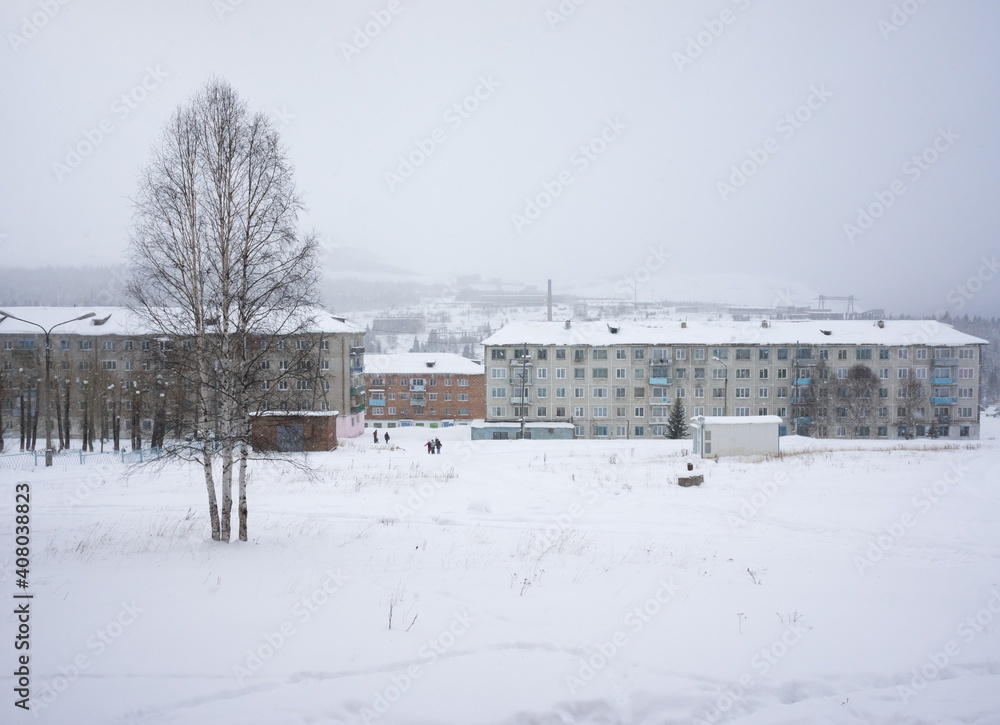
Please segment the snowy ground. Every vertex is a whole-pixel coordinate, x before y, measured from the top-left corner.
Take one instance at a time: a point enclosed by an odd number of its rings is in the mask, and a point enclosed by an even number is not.
[[[906,451],[887,443],[784,440],[785,457],[764,461],[730,459],[696,466],[706,475],[703,487],[683,489],[674,483],[687,458],[687,442],[468,442],[465,429],[436,430],[444,441],[443,455],[430,457],[421,446],[428,430],[393,430],[395,449],[361,438],[332,453],[309,455],[316,481],[284,466],[257,468],[251,487],[251,543],[222,545],[207,540],[204,487],[197,470],[178,466],[121,479],[121,464],[103,469],[75,466],[0,473],[0,556],[6,612],[15,609],[14,483],[31,483],[31,692],[38,723],[256,724],[313,723],[499,724],[556,723],[1000,723],[1000,515],[998,421],[987,419],[979,443],[923,442]],[[1,723],[35,721],[13,705],[16,618],[9,613],[0,623]]]

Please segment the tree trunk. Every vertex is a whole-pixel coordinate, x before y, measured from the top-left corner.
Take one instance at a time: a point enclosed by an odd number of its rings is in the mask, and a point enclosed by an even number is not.
[[[59,443],[59,450],[65,449],[64,443],[63,420],[63,414],[58,399],[58,390],[56,394],[57,397],[55,406],[56,410],[57,424],[57,432]]]
[[[26,435],[26,415],[25,406],[26,402],[23,392],[19,396],[19,421],[20,425],[19,429],[20,433],[20,451],[25,451]]]
[[[213,453],[211,449],[211,441],[205,437],[202,448],[203,462],[203,466],[209,502],[209,511],[212,539],[215,541],[221,541],[220,520],[212,466]]]
[[[222,501],[221,524],[221,540],[229,543],[231,535],[232,491],[233,457],[234,452],[231,440],[227,436],[222,451]]]
[[[247,541],[247,519],[248,515],[247,496],[247,477],[248,447],[245,439],[240,442],[240,457],[239,472],[238,491],[239,541]]]

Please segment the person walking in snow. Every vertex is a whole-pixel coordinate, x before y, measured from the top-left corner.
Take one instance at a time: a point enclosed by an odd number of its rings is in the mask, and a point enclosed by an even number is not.
[[[377,444],[379,442],[379,438],[377,430],[373,430],[373,442]]]
[[[434,453],[434,445],[433,441],[429,440],[428,440],[426,444],[425,444],[429,455]]]
[[[438,438],[434,438],[434,445],[436,449],[436,453],[440,454],[442,446],[441,442]]]
[[[388,432],[386,431],[384,434],[384,442],[388,445],[390,438],[390,436]]]

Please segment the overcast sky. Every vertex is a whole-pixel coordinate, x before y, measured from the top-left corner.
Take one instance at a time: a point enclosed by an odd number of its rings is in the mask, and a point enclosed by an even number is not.
[[[0,265],[121,262],[137,174],[171,111],[214,74],[227,78],[254,107],[270,111],[284,134],[308,208],[302,226],[319,232],[330,245],[364,250],[374,261],[421,274],[476,273],[539,283],[554,277],[557,289],[602,283],[605,291],[632,289],[639,299],[702,295],[723,301],[806,302],[816,294],[858,296],[858,308],[885,307],[895,311],[1000,314],[1000,270],[995,269],[1000,215],[1000,3],[981,0],[694,1],[520,0],[285,2],[206,0],[69,2],[5,0],[0,15],[0,99]]]

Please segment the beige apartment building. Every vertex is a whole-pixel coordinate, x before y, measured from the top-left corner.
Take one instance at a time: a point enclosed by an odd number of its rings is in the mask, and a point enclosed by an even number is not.
[[[979,438],[980,364],[984,341],[932,320],[795,321],[759,320],[747,322],[709,321],[642,323],[583,321],[509,324],[485,340],[486,422],[572,422],[578,438],[653,438],[665,436],[670,406],[679,398],[688,417],[777,415],[782,419],[779,433],[838,438],[907,438],[929,436],[959,439]]]
[[[126,308],[94,307],[8,307],[0,317],[0,422],[8,439],[18,436],[25,416],[44,415],[41,403],[45,393],[45,334],[39,327],[14,318],[22,318],[49,330],[51,383],[54,437],[58,419],[68,418],[70,435],[77,439],[83,430],[85,418],[92,435],[108,435],[117,423],[121,436],[127,440],[136,424],[148,439],[159,419],[168,437],[184,435],[191,430],[195,415],[190,377],[179,373],[173,362],[187,343],[145,328]],[[310,313],[314,323],[307,332],[257,344],[254,354],[260,365],[258,406],[263,410],[337,411],[337,437],[355,437],[364,432],[366,401],[364,377],[364,328],[318,309]],[[39,438],[44,440],[44,420],[37,424]],[[73,320],[92,311],[92,318]]]

